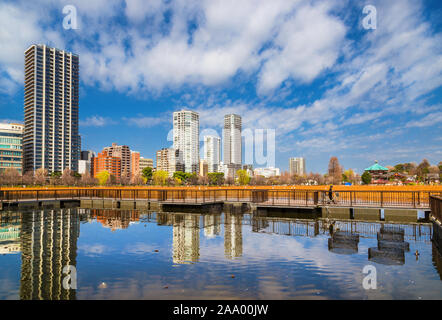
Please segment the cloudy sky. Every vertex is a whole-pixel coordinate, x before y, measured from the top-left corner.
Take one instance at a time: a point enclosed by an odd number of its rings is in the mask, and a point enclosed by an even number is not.
[[[156,150],[171,145],[167,138],[172,127],[172,111],[186,108],[200,112],[200,129],[220,134],[224,114],[237,113],[243,116],[243,128],[276,130],[276,165],[284,170],[288,168],[288,157],[305,156],[308,171],[325,172],[330,156],[337,156],[344,168],[353,168],[360,172],[377,159],[384,165],[427,159],[434,165],[442,159],[442,5],[439,0],[430,1],[402,0],[379,1],[223,0],[60,0],[19,1],[0,0],[0,120],[23,121],[23,52],[32,43],[43,43],[78,54],[80,58],[80,130],[83,148],[98,151],[113,142],[126,144],[146,157],[154,157]],[[78,30],[63,29],[64,5],[74,5],[77,10]],[[373,5],[377,13],[376,29],[365,29],[363,8],[368,4]]]

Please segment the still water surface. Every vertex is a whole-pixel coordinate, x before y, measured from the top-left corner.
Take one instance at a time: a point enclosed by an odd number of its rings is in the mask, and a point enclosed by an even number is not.
[[[337,221],[335,225],[339,230],[359,234],[359,242],[342,248],[329,247],[329,229],[326,221],[300,220],[295,219],[256,217],[251,214],[188,214],[92,209],[59,209],[21,212],[5,212],[0,214],[0,299],[442,299],[442,257],[431,241],[431,224],[395,225],[405,231],[405,241],[409,243],[410,251],[397,251],[382,258],[368,259],[368,249],[378,247],[377,235],[381,223]],[[67,265],[74,265],[77,271],[77,290],[63,290],[63,267]],[[374,265],[377,272],[377,290],[365,290],[362,285],[365,275],[362,271],[365,265]]]

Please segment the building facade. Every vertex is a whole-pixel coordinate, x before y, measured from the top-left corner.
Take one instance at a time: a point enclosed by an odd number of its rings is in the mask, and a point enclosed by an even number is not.
[[[131,173],[133,176],[139,173],[140,173],[140,152],[136,151],[131,151]]]
[[[182,154],[185,172],[194,173],[198,173],[199,159],[199,114],[196,112],[185,110],[183,110],[173,113],[173,148],[179,150]]]
[[[80,139],[78,126],[79,116],[79,57],[74,54],[44,45],[32,45],[25,52],[24,114],[25,122],[23,140],[23,168],[24,172],[36,170],[40,168],[47,169],[49,173],[54,172],[61,172],[67,168],[77,172],[80,158]]]
[[[10,124],[0,123],[0,172],[2,172],[9,168],[13,168],[17,170],[22,175],[22,163],[23,153],[22,146],[23,132],[24,126],[21,124],[8,123]]]
[[[79,160],[78,163],[78,173],[83,175],[83,174],[87,173],[87,172],[91,174],[91,161],[87,160]]]
[[[102,171],[106,170],[118,180],[120,179],[122,172],[121,158],[116,156],[111,156],[105,149],[100,153],[98,153],[97,157],[94,157],[93,166],[93,177],[97,178],[98,174]]]
[[[200,159],[199,168],[199,175],[204,177],[208,175],[209,171],[209,168],[207,160],[203,159]]]
[[[121,162],[121,172],[120,176],[125,174],[129,179],[131,176],[131,152],[129,147],[125,145],[120,146],[113,142],[111,147],[106,147],[102,150],[107,152],[110,157],[116,157],[120,158]]]
[[[289,159],[289,169],[290,175],[295,175],[295,174],[300,176],[306,174],[305,159],[301,157],[295,157]]]
[[[183,156],[181,150],[176,149],[172,148],[164,148],[157,151],[156,158],[157,164],[156,171],[164,171],[168,172],[171,178],[176,171],[184,171]]]
[[[153,168],[154,167],[153,163],[153,159],[146,158],[140,157],[139,162],[139,167],[140,171],[147,167]]]
[[[272,177],[275,176],[280,176],[280,170],[279,168],[269,167],[267,168],[256,168],[254,171],[254,175],[257,176],[263,176],[266,178]]]
[[[218,172],[221,159],[220,145],[221,143],[220,138],[215,136],[204,136],[204,158],[207,162],[208,167],[208,171],[209,173]]]
[[[242,129],[242,120],[240,116],[235,114],[224,115],[223,145],[224,151],[223,158],[223,163],[229,168],[228,175],[230,176],[234,175],[236,171],[241,169],[242,159],[242,139],[241,135]]]

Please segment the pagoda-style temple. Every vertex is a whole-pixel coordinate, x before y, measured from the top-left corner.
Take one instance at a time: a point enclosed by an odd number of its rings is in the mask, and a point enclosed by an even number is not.
[[[380,165],[379,165],[378,161],[374,161],[376,162],[371,166],[363,170],[369,172],[372,177],[372,182],[376,181],[377,183],[381,183],[387,181],[388,179],[387,174],[389,170],[389,169]]]

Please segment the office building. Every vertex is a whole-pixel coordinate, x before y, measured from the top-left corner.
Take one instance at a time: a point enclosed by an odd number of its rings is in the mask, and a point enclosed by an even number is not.
[[[117,157],[121,159],[121,175],[126,175],[129,179],[131,176],[131,152],[129,147],[125,145],[120,146],[113,142],[111,147],[106,147],[102,150],[107,152],[109,157]]]
[[[196,112],[185,110],[183,110],[173,113],[173,148],[179,150],[182,154],[185,172],[191,173],[198,172],[199,158],[199,114]]]
[[[79,110],[79,57],[74,54],[44,45],[31,45],[25,52],[24,114],[25,122],[23,138],[23,172],[34,171],[40,168],[47,169],[49,173],[54,172],[61,172],[67,168],[77,172],[80,158],[80,141],[78,124]]]
[[[157,164],[157,168],[156,166],[157,171],[164,171],[168,172],[171,178],[176,171],[184,171],[183,157],[181,151],[173,148],[164,148],[157,151],[156,158]]]
[[[300,176],[306,174],[305,159],[301,157],[295,157],[289,159],[289,169],[290,175],[295,175],[295,174]]]
[[[13,168],[17,170],[22,175],[22,156],[23,158],[22,145],[23,132],[24,126],[21,124],[7,123],[0,123],[0,172],[2,172],[9,168]]]
[[[147,167],[153,168],[153,159],[140,157],[139,162],[139,167],[140,171]]]
[[[204,160],[206,160],[208,167],[208,171],[209,173],[218,172],[219,168],[219,165],[221,161],[220,143],[220,138],[215,136],[204,136]]]
[[[97,157],[93,157],[93,177],[97,178],[98,174],[102,171],[106,170],[118,180],[120,179],[122,172],[121,158],[116,156],[111,156],[105,149],[100,153],[98,153]]]
[[[242,139],[241,135],[242,125],[242,120],[240,116],[235,114],[224,115],[223,145],[224,147],[223,161],[224,165],[226,165],[228,169],[227,175],[231,177],[235,177],[236,171],[241,169],[242,159]]]

